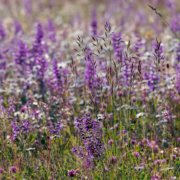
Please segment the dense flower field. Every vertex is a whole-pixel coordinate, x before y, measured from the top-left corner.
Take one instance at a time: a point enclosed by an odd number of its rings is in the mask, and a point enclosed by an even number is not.
[[[180,178],[180,83],[180,0],[174,0],[85,0],[73,0],[69,1],[53,0],[0,0],[0,7],[0,179],[10,179],[24,180],[28,179],[55,180],[64,179],[101,180],[132,180],[174,180]]]

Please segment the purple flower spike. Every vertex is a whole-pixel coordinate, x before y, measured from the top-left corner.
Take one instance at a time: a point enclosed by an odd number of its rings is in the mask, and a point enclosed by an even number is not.
[[[114,33],[112,37],[112,40],[114,52],[115,57],[117,61],[117,62],[122,63],[123,59],[123,55],[124,43],[121,36],[121,33]]]
[[[93,119],[92,118],[90,115],[86,114],[81,118],[76,119],[75,124],[76,127],[79,133],[84,145],[89,157],[92,158],[96,157],[100,157],[103,154],[104,148],[102,141],[102,137],[101,124],[100,122]]]
[[[2,23],[0,23],[0,41],[5,39],[6,35],[6,33]]]
[[[22,65],[22,66],[26,64],[26,60],[28,52],[29,51],[27,45],[21,40],[19,40],[18,45],[18,52],[16,54],[15,60],[16,64],[21,65]]]
[[[96,63],[94,59],[93,60],[93,56],[91,50],[88,48],[85,53],[86,53],[85,56],[86,63],[85,76],[85,81],[90,90],[92,90],[96,87],[97,83],[96,65]]]
[[[38,44],[41,44],[43,36],[44,36],[42,25],[39,23],[38,22],[36,29],[36,38],[35,42]]]
[[[92,17],[91,26],[92,36],[96,36],[97,35],[97,31],[98,25],[97,18],[96,9],[94,9],[92,13]]]
[[[12,121],[11,125],[12,127],[12,140],[14,141],[16,139],[20,132],[20,128],[15,121]]]
[[[48,37],[52,42],[56,42],[56,29],[55,25],[51,19],[49,19],[48,22],[47,27],[48,33]]]
[[[176,62],[175,64],[176,76],[175,86],[176,88],[178,93],[180,94],[180,44],[179,42],[177,49],[176,53],[177,52]]]
[[[23,2],[24,8],[26,13],[29,14],[32,12],[32,0],[23,0]]]
[[[23,33],[22,27],[19,21],[15,20],[14,23],[14,34],[16,35],[22,33]]]
[[[170,27],[171,25],[171,30],[175,33],[179,33],[180,35],[180,14],[178,14],[174,16],[171,20]]]
[[[161,41],[156,40],[153,46],[154,46],[154,55],[158,63],[162,62],[160,61],[163,60],[164,60],[163,49],[163,47]]]

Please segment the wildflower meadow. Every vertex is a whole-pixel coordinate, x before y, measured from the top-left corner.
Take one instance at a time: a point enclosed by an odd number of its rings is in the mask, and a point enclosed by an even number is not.
[[[180,179],[180,0],[41,0],[0,0],[0,180],[67,180],[71,179],[82,180],[176,180]]]

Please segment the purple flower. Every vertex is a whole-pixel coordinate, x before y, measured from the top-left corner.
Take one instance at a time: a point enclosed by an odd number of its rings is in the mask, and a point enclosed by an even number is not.
[[[133,155],[137,158],[141,157],[140,156],[139,152],[133,152]]]
[[[158,159],[154,161],[154,165],[158,165],[162,164],[166,162],[166,159]]]
[[[109,145],[112,145],[114,143],[113,139],[110,139],[108,142]]]
[[[49,127],[50,131],[51,134],[56,135],[60,135],[61,130],[63,129],[63,125],[61,121],[57,121],[59,122],[53,123],[51,122]]]
[[[110,32],[111,30],[111,25],[109,21],[106,21],[105,26],[105,28],[106,32]]]
[[[53,71],[56,84],[57,88],[61,90],[62,90],[63,86],[62,77],[62,71],[61,70],[63,69],[58,68],[57,60],[55,58],[53,61]]]
[[[79,158],[84,158],[85,156],[85,152],[84,154],[83,149],[80,145],[79,147],[73,147],[71,151],[72,151],[73,155],[74,154]]]
[[[16,53],[15,60],[16,64],[21,65],[22,65],[23,70],[25,67],[24,67],[26,63],[26,60],[28,56],[27,55],[29,50],[28,49],[27,45],[21,40],[19,40],[18,43],[18,52]]]
[[[12,121],[11,125],[12,129],[12,137],[13,141],[16,139],[20,132],[20,127],[18,126],[16,121],[14,121],[16,120]]]
[[[2,23],[0,23],[0,40],[4,40],[6,36],[6,33]]]
[[[16,173],[17,171],[17,167],[13,166],[10,167],[10,172],[12,173]]]
[[[113,33],[112,37],[112,41],[114,52],[115,57],[118,63],[122,63],[123,59],[124,42],[122,39],[120,31],[119,33]]]
[[[97,29],[98,25],[97,24],[97,20],[96,9],[94,9],[92,13],[92,17],[91,26],[92,36],[96,36],[97,34]]]
[[[180,33],[180,13],[178,14],[176,14],[171,20],[170,24],[171,30],[175,33]]]
[[[70,177],[74,177],[80,172],[77,170],[75,170],[71,169],[73,170],[68,170],[68,176]]]
[[[86,114],[81,118],[77,118],[75,122],[76,129],[77,129],[80,135],[80,137],[83,143],[87,153],[88,153],[88,156],[92,158],[96,157],[100,157],[103,154],[104,148],[102,141],[102,126],[100,122],[94,119],[88,114]]]
[[[23,0],[23,2],[24,8],[26,13],[29,14],[32,12],[32,0]]]
[[[166,5],[167,7],[172,13],[175,12],[176,5],[174,0],[166,0]]]
[[[3,168],[0,168],[0,174],[3,174],[4,170]]]
[[[88,169],[92,169],[94,166],[93,158],[88,156],[89,157],[86,157],[83,163],[84,168]]]
[[[30,128],[30,122],[28,120],[24,120],[22,126],[23,127],[21,127],[23,132],[28,133]]]
[[[37,23],[36,28],[36,34],[35,39],[32,50],[32,54],[34,57],[35,58],[37,57],[35,56],[40,56],[44,53],[43,52],[42,40],[44,36],[43,28],[41,24],[39,23]]]
[[[152,176],[151,179],[152,180],[161,180],[160,176],[156,174]]]
[[[117,157],[116,156],[112,156],[109,160],[110,164],[116,164],[117,162]]]
[[[177,63],[180,63],[180,43],[178,43],[178,46],[176,52],[177,54],[176,59]]]
[[[175,67],[176,75],[176,77],[175,86],[177,90],[177,91],[180,95],[180,44],[179,42],[177,49],[176,53],[177,52]]]
[[[14,31],[15,35],[16,35],[23,32],[22,27],[19,21],[15,20],[14,23]]]
[[[155,141],[149,141],[147,144],[148,147],[155,153],[157,153],[159,149],[159,148]]]
[[[36,45],[40,45],[42,42],[43,36],[44,38],[43,28],[41,24],[39,23],[37,23],[36,30],[36,34],[35,43]]]
[[[11,124],[12,130],[12,140],[15,141],[18,136],[18,135],[23,134],[24,134],[28,133],[30,129],[30,125],[31,125],[29,121],[27,120],[25,120],[22,122],[17,123],[16,120],[13,120]]]
[[[162,60],[164,59],[163,51],[163,47],[161,41],[156,40],[154,44],[153,43],[154,51],[154,55],[156,59],[156,60],[158,63],[158,65],[161,61]]]
[[[40,56],[39,55],[36,59],[37,74],[38,79],[44,79],[45,73],[47,69],[47,62],[45,58]]]
[[[140,51],[143,47],[144,45],[145,47],[145,45],[142,39],[140,38],[142,37],[137,36],[137,40],[135,44],[133,49],[136,54],[140,57],[142,55],[144,54]]]
[[[96,67],[96,63],[94,59],[93,58],[92,52],[91,51],[88,47],[85,52],[86,67],[85,70],[85,82],[91,91],[92,90],[97,86],[97,80]]]
[[[52,42],[56,42],[56,29],[55,25],[51,19],[49,19],[47,24],[48,36],[48,37]]]
[[[153,90],[157,89],[158,85],[160,80],[158,75],[156,71],[155,72],[155,67],[151,66],[148,73],[145,73],[145,79],[147,80],[147,84],[150,90],[151,91],[155,91]]]
[[[138,142],[134,139],[131,140],[132,145],[136,145],[137,143]]]

